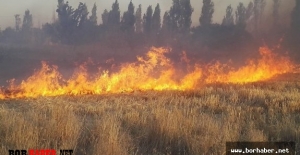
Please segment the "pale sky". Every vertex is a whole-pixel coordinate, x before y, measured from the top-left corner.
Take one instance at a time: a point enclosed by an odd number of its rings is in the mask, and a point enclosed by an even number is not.
[[[20,14],[22,19],[26,9],[30,10],[33,16],[34,26],[38,26],[43,24],[47,22],[51,22],[54,10],[56,10],[57,0],[0,0],[0,28],[3,30],[5,27],[10,26],[14,27],[14,14]],[[243,2],[247,6],[250,0],[213,0],[215,7],[215,12],[213,16],[213,23],[220,23],[222,20],[225,13],[226,8],[230,3],[235,10],[239,2]],[[110,10],[112,3],[116,0],[69,0],[69,4],[74,8],[78,8],[77,7],[80,2],[86,3],[90,13],[92,7],[95,2],[98,8],[97,12],[98,16],[98,23],[102,23],[101,15],[104,9]],[[153,10],[157,3],[159,3],[161,7],[161,17],[167,9],[169,10],[173,0],[132,0],[136,9],[140,3],[142,4],[143,14],[149,5],[153,5]],[[199,19],[201,12],[202,4],[202,0],[191,0],[192,7],[195,9],[192,15],[193,22],[192,26],[199,25]],[[121,15],[123,14],[122,12],[126,11],[130,0],[119,0],[120,5]],[[269,4],[267,5],[272,5],[272,0],[267,0]],[[284,0],[284,2],[290,1],[290,2],[295,0]]]

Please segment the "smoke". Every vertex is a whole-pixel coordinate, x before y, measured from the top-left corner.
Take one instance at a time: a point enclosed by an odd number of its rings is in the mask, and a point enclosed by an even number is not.
[[[18,53],[25,49],[13,49],[17,51],[10,51],[6,49],[0,51],[0,71],[10,68],[6,74],[0,72],[0,85],[4,83],[8,79],[15,78],[18,73],[21,80],[25,75],[30,73],[39,66],[41,60],[45,60],[50,62],[59,66],[65,66],[65,72],[68,72],[68,69],[74,67],[74,63],[80,64],[89,57],[102,59],[98,62],[105,62],[114,58],[114,62],[120,63],[134,60],[137,55],[142,55],[147,51],[144,46],[151,46],[147,42],[155,42],[150,39],[146,39],[142,37],[132,38],[131,42],[126,42],[128,39],[121,35],[116,37],[118,40],[110,41],[108,37],[100,41],[99,47],[89,47],[75,50],[71,47],[64,52],[62,49],[60,54],[47,53],[50,51],[60,51],[54,48],[48,51],[43,50],[37,50],[31,53]],[[167,37],[155,38],[153,39],[163,46],[173,45],[174,53],[176,56],[183,51],[195,58],[200,58],[208,61],[215,59],[227,61],[233,57],[243,62],[241,57],[246,58],[251,54],[256,53],[257,44],[249,35],[244,32],[234,30],[220,27],[215,27],[216,32],[206,33],[207,31],[199,32],[195,38],[172,40]],[[21,2],[16,0],[11,0],[9,4],[3,0],[0,0],[0,6],[2,6],[0,10],[0,26],[2,31],[8,26],[14,27],[14,15],[19,13],[22,20],[25,10],[28,8],[33,16],[33,22],[35,27],[40,26],[48,22],[52,22],[52,17],[57,5],[57,0],[47,1],[49,0],[25,0]],[[87,3],[89,13],[96,1],[97,7],[98,24],[101,24],[101,15],[104,9],[110,10],[112,4],[115,0],[106,1],[104,0],[73,0],[68,3],[74,8],[77,8],[79,2]],[[233,0],[213,0],[215,7],[215,12],[213,16],[213,23],[221,23],[227,6],[231,5],[235,13],[239,1]],[[279,23],[284,29],[288,29],[290,22],[291,11],[292,11],[296,2],[285,3],[281,0],[279,11]],[[139,0],[133,0],[136,9],[139,4],[142,4],[142,12],[144,13],[149,5],[155,6],[159,2],[161,9],[161,16],[163,16],[165,11],[169,10],[173,0],[166,0],[162,1],[156,0],[149,1]],[[266,6],[261,23],[261,27],[265,30],[271,30],[273,21],[272,15],[273,11],[273,1],[268,0]],[[199,19],[202,7],[202,0],[191,0],[191,4],[194,9],[192,16],[192,26],[199,26]],[[129,0],[119,0],[121,15],[127,10]],[[247,6],[250,0],[243,0],[244,5]],[[93,54],[86,56],[91,49]],[[13,53],[13,55],[6,56],[7,53]],[[98,53],[103,53],[103,55],[94,55]],[[49,58],[54,55],[58,58]],[[110,49],[102,49],[106,47]],[[210,49],[211,46],[215,49]],[[81,51],[77,54],[76,51]],[[107,68],[112,67],[107,65]],[[41,54],[42,51],[46,52]],[[66,55],[60,55],[61,53]],[[28,64],[27,66],[23,64]]]
[[[56,10],[57,4],[57,0],[25,0],[21,1],[17,0],[11,0],[8,4],[5,0],[0,0],[0,7],[1,5],[0,14],[0,26],[2,30],[9,26],[14,26],[14,14],[20,14],[22,18],[25,10],[29,9],[33,16],[34,26],[37,27],[48,22],[52,21],[53,12]],[[116,0],[108,0],[110,1],[102,0],[69,0],[69,4],[75,9],[78,5],[80,1],[87,4],[89,12],[90,12],[92,8],[94,3],[96,3],[98,7],[98,21],[99,25],[102,22],[101,17],[101,13],[106,9],[110,10],[112,3]],[[239,2],[235,0],[214,0],[215,8],[215,12],[213,18],[213,23],[221,23],[223,17],[227,6],[228,6],[230,3],[235,10]],[[150,4],[154,7],[158,2],[160,5],[162,14],[160,15],[163,16],[164,12],[170,9],[173,0],[146,0],[148,1],[142,0],[132,0],[136,8],[137,8],[139,4],[142,4],[142,9],[143,15]],[[191,0],[191,3],[194,9],[192,16],[192,26],[196,26],[199,25],[199,18],[201,13],[202,5],[202,0]],[[121,14],[127,10],[128,5],[130,1],[128,0],[119,0]],[[243,2],[245,5],[248,4],[250,0],[244,0]]]
[[[289,3],[287,3],[283,0],[279,0],[279,5],[278,12],[279,10],[278,22],[278,26],[284,28],[289,28],[291,20],[291,13],[295,5],[295,1],[289,1]],[[265,10],[263,15],[263,19],[261,25],[262,28],[266,30],[269,30],[273,28],[274,21],[273,16],[274,2],[270,0],[271,1],[266,1],[266,5]]]

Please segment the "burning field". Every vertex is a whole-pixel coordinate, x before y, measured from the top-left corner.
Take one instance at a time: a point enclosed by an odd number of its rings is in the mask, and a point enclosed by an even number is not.
[[[144,56],[138,56],[136,62],[122,64],[116,71],[102,70],[95,74],[89,74],[87,67],[88,63],[81,65],[68,80],[59,72],[59,66],[48,65],[46,62],[42,62],[42,67],[34,72],[34,74],[20,82],[10,79],[8,87],[2,87],[0,93],[0,154],[6,154],[10,148],[29,149],[73,149],[75,154],[82,155],[98,154],[105,155],[148,154],[225,154],[225,143],[229,141],[291,141],[300,142],[300,76],[297,70],[298,65],[292,62],[289,58],[275,53],[267,47],[260,47],[259,52],[259,58],[246,61],[242,66],[234,67],[229,63],[216,62],[207,64],[199,63],[192,64],[184,52],[181,59],[184,65],[175,68],[176,63],[166,56],[170,49],[162,48],[153,48]],[[295,146],[299,152],[299,142]]]
[[[74,72],[73,76],[69,79],[64,79],[58,70],[58,66],[49,66],[46,62],[42,62],[42,68],[38,70],[31,76],[17,85],[11,79],[9,88],[3,88],[0,92],[0,99],[22,98],[46,96],[77,95],[98,94],[96,95],[107,94],[126,93],[130,92],[155,90],[153,91],[175,90],[182,91],[199,90],[203,85],[215,83],[236,84],[244,84],[254,82],[267,80],[277,75],[295,72],[296,65],[291,62],[288,57],[283,57],[276,54],[266,47],[261,47],[259,50],[260,58],[257,60],[248,60],[245,65],[237,68],[232,67],[228,64],[223,64],[219,62],[204,65],[198,64],[193,65],[189,64],[189,60],[184,51],[181,60],[186,62],[185,67],[175,68],[173,63],[165,54],[170,50],[162,48],[153,48],[147,53],[145,57],[137,57],[137,62],[124,64],[120,66],[118,71],[112,73],[107,70],[99,70],[98,74],[90,75],[87,71],[87,63],[80,65],[78,70]]]

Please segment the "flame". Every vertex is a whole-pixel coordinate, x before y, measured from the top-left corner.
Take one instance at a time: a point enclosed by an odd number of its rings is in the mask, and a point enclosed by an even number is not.
[[[285,73],[292,72],[295,67],[295,66],[290,60],[288,57],[281,57],[271,51],[269,48],[265,47],[261,47],[259,50],[261,57],[262,58],[256,61],[252,60],[248,60],[247,64],[236,70],[235,70],[231,68],[227,64],[223,64],[217,63],[216,64],[209,67],[209,74],[207,80],[206,78],[206,83],[212,83],[216,82],[225,83],[246,83],[266,80],[276,75]],[[229,70],[228,72],[224,72],[224,70]]]
[[[294,67],[293,63],[286,57],[281,57],[275,54],[269,49],[266,47],[261,47],[260,52],[261,58],[256,61],[254,60],[249,60],[246,65],[236,69],[227,64],[222,64],[218,62],[211,65],[202,66],[197,64],[192,67],[188,66],[193,69],[184,75],[180,76],[179,71],[175,69],[170,59],[165,56],[165,54],[170,51],[164,48],[152,48],[145,57],[137,57],[137,62],[133,63],[129,63],[121,65],[120,70],[114,73],[107,71],[100,72],[93,78],[88,74],[86,64],[81,65],[69,80],[65,80],[59,72],[57,66],[50,66],[46,63],[42,61],[42,67],[26,80],[22,81],[20,85],[15,85],[13,79],[8,88],[0,90],[0,99],[11,98],[17,98],[47,96],[72,95],[97,94],[114,93],[154,90],[158,91],[167,90],[181,90],[181,91],[197,89],[200,83],[204,84],[220,82],[221,83],[245,83],[266,80],[278,74],[286,73],[292,71]],[[183,53],[183,58],[185,62],[189,62],[185,53]]]

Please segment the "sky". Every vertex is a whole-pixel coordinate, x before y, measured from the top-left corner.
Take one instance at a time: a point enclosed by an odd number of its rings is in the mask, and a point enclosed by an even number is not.
[[[14,14],[20,14],[22,19],[26,9],[29,9],[33,16],[34,27],[38,27],[48,22],[52,21],[53,14],[56,9],[57,5],[57,0],[0,0],[0,27],[3,31],[3,29],[9,26],[14,26]],[[243,2],[246,6],[251,0],[213,0],[215,7],[215,11],[213,17],[213,23],[220,23],[222,20],[225,13],[226,7],[231,4],[235,11],[236,8],[239,2]],[[95,2],[98,8],[97,12],[98,18],[98,23],[102,23],[101,15],[105,8],[106,9],[110,10],[112,3],[116,0],[69,0],[69,4],[74,8],[78,8],[77,7],[80,2],[86,3],[90,13],[92,8]],[[173,0],[132,0],[136,8],[141,4],[143,13],[144,13],[149,5],[153,5],[153,10],[157,3],[159,3],[161,8],[161,16],[163,16],[164,12],[170,9]],[[192,16],[192,26],[196,26],[199,25],[199,18],[201,13],[202,5],[202,0],[191,0],[191,4],[194,9]],[[121,15],[123,14],[122,12],[126,11],[130,0],[119,0],[120,5]],[[268,3],[272,0],[267,0]],[[289,0],[287,1],[293,1]]]

